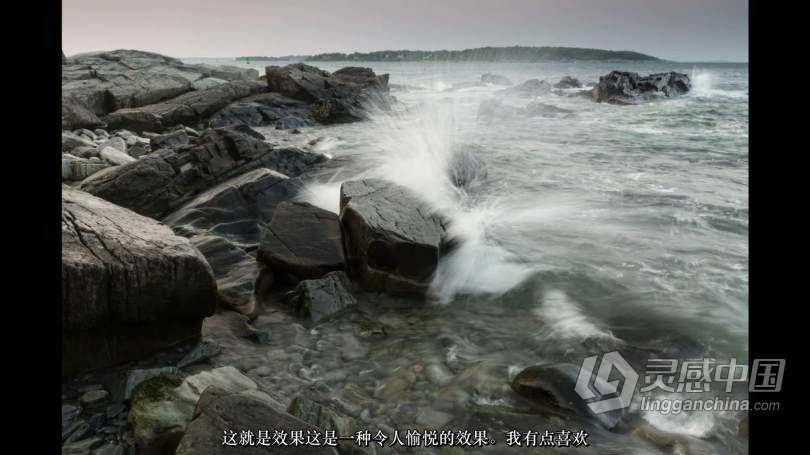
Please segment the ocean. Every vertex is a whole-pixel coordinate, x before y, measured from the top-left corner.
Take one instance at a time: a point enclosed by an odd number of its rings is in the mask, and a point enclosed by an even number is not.
[[[390,75],[391,93],[399,102],[392,112],[373,112],[366,122],[301,129],[301,134],[261,127],[269,142],[307,146],[333,157],[334,164],[298,198],[337,212],[340,183],[353,178],[380,177],[411,188],[451,221],[450,232],[462,240],[456,250],[442,259],[432,283],[430,303],[404,313],[386,312],[383,316],[398,323],[398,336],[370,346],[365,360],[332,364],[348,373],[341,379],[323,380],[337,391],[353,380],[370,394],[384,385],[392,373],[416,364],[467,377],[475,386],[456,390],[440,381],[428,381],[400,396],[388,396],[369,419],[397,428],[434,422],[491,407],[517,412],[521,408],[508,383],[521,369],[534,365],[570,364],[579,367],[586,357],[618,350],[639,371],[649,359],[712,359],[719,364],[748,363],[748,233],[749,109],[747,64],[650,62],[640,63],[455,63],[319,62],[314,65],[331,72],[345,66],[365,66]],[[589,87],[614,68],[644,74],[676,70],[690,75],[693,87],[687,96],[631,106],[601,105],[585,98],[551,93],[530,98],[496,93],[505,87],[487,85],[451,90],[453,84],[479,80],[483,73],[501,74],[517,84],[533,78],[555,83],[564,76],[573,76]],[[638,412],[638,396],[628,412],[638,418],[633,431],[595,431],[590,443],[612,453],[649,453],[651,445],[640,429],[660,431],[695,442],[710,453],[745,453],[746,441],[738,432],[742,411]],[[551,115],[480,119],[478,113],[481,103],[492,98],[520,108],[535,100],[570,111]],[[483,171],[464,190],[454,186],[450,177],[459,150],[469,151],[483,162]],[[673,398],[726,397],[716,383],[709,392],[656,395]],[[189,63],[248,65],[228,59],[185,59]],[[732,397],[747,399],[747,384],[736,384]],[[316,364],[330,365],[329,354],[314,354]],[[288,62],[251,62],[262,74],[265,64],[282,65]],[[328,335],[340,353],[341,334]]]

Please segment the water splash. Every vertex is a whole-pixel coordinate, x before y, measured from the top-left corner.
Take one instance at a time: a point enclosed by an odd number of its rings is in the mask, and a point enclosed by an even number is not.
[[[692,96],[703,97],[710,97],[716,94],[714,87],[715,76],[709,71],[696,67],[694,67],[691,76],[691,80],[692,84],[691,91]]]

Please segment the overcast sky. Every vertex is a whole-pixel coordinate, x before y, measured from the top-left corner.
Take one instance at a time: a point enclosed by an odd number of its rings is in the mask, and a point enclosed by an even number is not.
[[[638,51],[666,59],[682,61],[748,61],[748,2],[742,0],[348,0],[63,0],[62,33],[63,49],[67,55],[88,51],[124,48],[153,51],[176,57],[230,57],[248,55],[279,55],[406,49],[420,50],[461,49],[485,46],[565,46]]]

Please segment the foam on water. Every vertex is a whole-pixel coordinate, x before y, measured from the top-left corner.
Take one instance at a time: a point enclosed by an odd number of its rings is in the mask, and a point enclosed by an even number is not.
[[[535,316],[545,323],[547,330],[542,333],[544,338],[572,339],[583,340],[591,338],[614,338],[611,334],[601,328],[584,314],[579,304],[568,297],[565,292],[558,290],[550,290],[543,293],[541,305],[534,309]]]

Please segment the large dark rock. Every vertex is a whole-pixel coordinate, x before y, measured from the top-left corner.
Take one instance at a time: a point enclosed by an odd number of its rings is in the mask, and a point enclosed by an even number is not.
[[[62,186],[62,294],[63,374],[68,375],[139,357],[173,344],[200,337],[201,319],[214,313],[216,302],[216,284],[210,267],[202,255],[184,238],[177,236],[165,225],[81,191]]]
[[[191,242],[203,255],[212,269],[216,279],[219,301],[223,306],[243,314],[252,315],[256,309],[257,298],[272,284],[272,280],[267,280],[268,274],[260,281],[260,270],[259,265],[254,258],[241,249],[224,238],[208,235],[201,235],[190,238]]]
[[[252,170],[264,167],[292,176],[298,175],[311,165],[326,159],[323,155],[314,154],[292,148],[275,148],[263,140],[264,136],[242,125],[217,129],[210,129],[203,132],[195,145],[155,151],[133,162],[99,172],[82,182],[81,189],[144,215],[159,219],[177,209],[196,195],[225,181]]]
[[[357,303],[350,290],[352,285],[344,271],[333,271],[318,279],[303,280],[286,296],[286,300],[291,304],[299,314],[310,319],[316,323],[328,316]]]
[[[176,233],[185,236],[207,234],[223,237],[245,249],[251,249],[258,245],[261,237],[261,226],[270,221],[277,205],[282,202],[291,199],[304,187],[298,179],[291,179],[284,175],[266,168],[259,168],[222,183],[202,193],[163,219],[164,223],[172,226]]]
[[[164,219],[166,223],[172,226],[180,235],[189,236],[205,232],[227,238],[242,248],[251,249],[258,245],[260,238],[260,225],[269,221],[275,207],[279,202],[292,198],[301,187],[300,182],[265,168],[259,168],[232,179],[204,192]]]
[[[337,215],[305,202],[283,202],[275,208],[272,219],[268,224],[261,242],[258,258],[269,266],[277,277],[286,277],[294,283],[301,280],[319,278],[329,271],[346,269],[345,259],[343,251],[340,222]]]
[[[340,217],[344,232],[345,249],[350,268],[365,288],[397,294],[424,295],[437,265],[439,257],[439,245],[445,229],[441,219],[415,194],[407,188],[379,179],[347,181],[341,186]]]
[[[612,104],[633,104],[661,97],[670,98],[687,93],[691,87],[691,81],[686,74],[672,72],[651,74],[647,76],[641,76],[637,73],[617,71],[612,71],[605,76],[601,76],[599,81],[591,91],[591,98],[597,102],[604,102]]]
[[[309,105],[302,101],[291,98],[276,92],[262,93],[244,98],[227,106],[213,115],[208,122],[210,127],[218,127],[239,124],[244,124],[250,126],[265,126],[273,124],[282,129],[310,126],[315,124]]]
[[[525,97],[532,97],[549,93],[553,87],[548,82],[535,79],[531,79],[521,84],[505,89],[499,91],[498,93],[514,95]]]
[[[350,122],[364,119],[366,109],[371,106],[386,108],[390,102],[387,74],[378,76],[370,68],[346,67],[332,73],[298,62],[284,67],[270,66],[266,67],[266,78],[270,90],[309,103],[313,117],[321,123],[329,123]]]
[[[288,454],[310,453],[315,454],[337,454],[336,448],[327,446],[260,445],[248,446],[239,445],[239,430],[251,430],[256,434],[258,430],[282,431],[288,433],[292,431],[302,431],[304,435],[309,431],[323,434],[323,430],[297,418],[245,393],[234,393],[225,391],[215,387],[209,387],[201,395],[194,411],[193,417],[177,447],[176,455],[246,455],[259,453]],[[223,432],[229,429],[236,432],[235,445],[223,444]],[[342,445],[350,442],[341,441]]]
[[[169,127],[180,124],[190,126],[201,127],[208,118],[234,101],[265,91],[265,85],[258,81],[249,81],[239,80],[218,85],[202,90],[192,91],[159,103],[146,105],[140,107],[119,109],[111,113],[105,118],[110,129],[125,129],[137,132],[147,131],[160,132]]]

